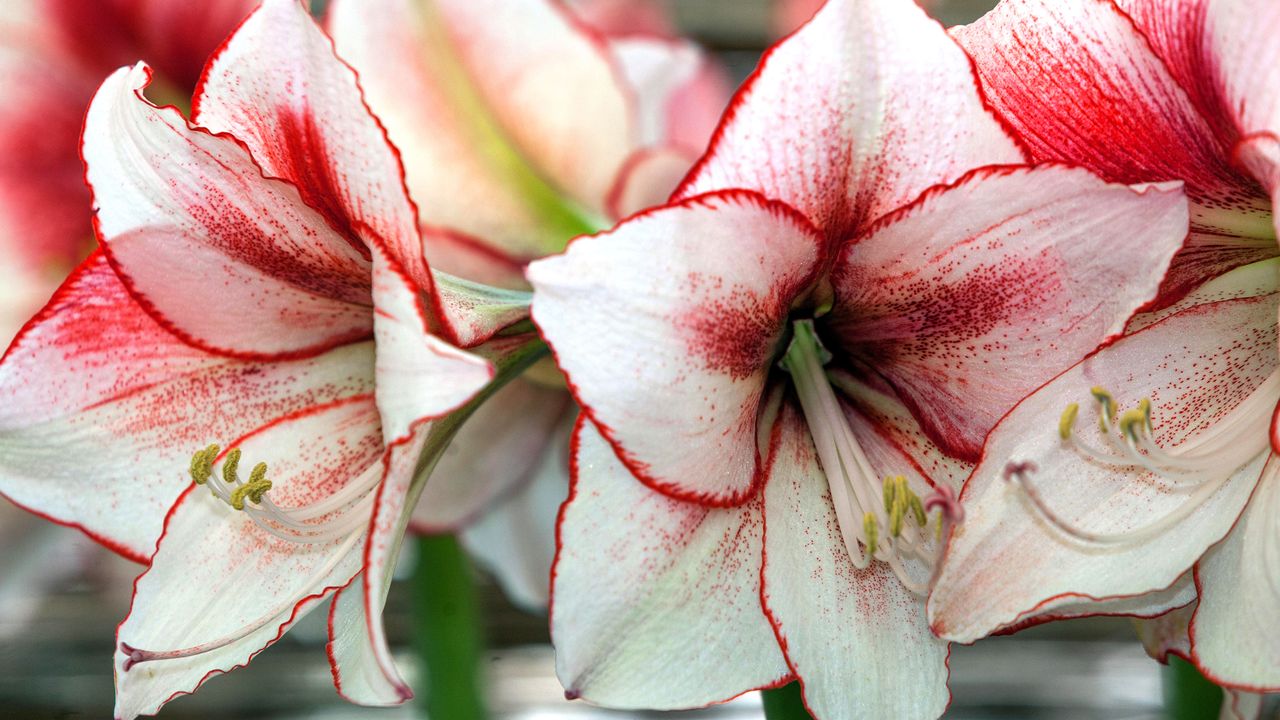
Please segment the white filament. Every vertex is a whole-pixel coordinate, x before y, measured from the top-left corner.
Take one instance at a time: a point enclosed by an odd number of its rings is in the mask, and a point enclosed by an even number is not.
[[[1188,491],[1187,496],[1176,507],[1148,523],[1130,530],[1107,533],[1091,532],[1062,517],[1047,504],[1031,481],[1029,472],[1023,467],[1011,468],[1007,476],[1018,483],[1041,516],[1061,532],[1078,540],[1105,545],[1129,545],[1141,543],[1160,535],[1187,518],[1219,490],[1237,472],[1267,450],[1270,442],[1268,430],[1272,413],[1280,396],[1280,370],[1276,370],[1225,417],[1212,427],[1173,449],[1161,448],[1152,435],[1153,428],[1149,422],[1135,423],[1127,431],[1113,427],[1103,405],[1099,404],[1099,416],[1105,439],[1119,454],[1106,453],[1083,442],[1072,427],[1063,441],[1077,452],[1096,463],[1118,468],[1146,470]]]
[[[934,556],[923,544],[923,533],[904,521],[902,531],[896,538],[886,531],[877,534],[873,556],[866,551],[872,545],[864,527],[864,519],[868,513],[873,514],[881,530],[889,528],[890,518],[884,504],[882,482],[855,436],[825,374],[821,348],[809,321],[795,322],[795,338],[782,364],[790,373],[823,470],[828,482],[841,536],[853,564],[860,569],[866,569],[873,559],[885,562],[909,591],[921,595],[928,594],[928,585],[914,580],[903,562],[903,557],[914,557],[932,571]]]

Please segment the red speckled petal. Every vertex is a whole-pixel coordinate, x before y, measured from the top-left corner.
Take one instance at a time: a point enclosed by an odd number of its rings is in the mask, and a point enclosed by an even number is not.
[[[361,619],[346,617],[334,621],[351,632],[350,628],[364,628],[363,640],[357,630],[341,651],[332,653],[335,677],[354,674],[363,680],[347,687],[352,694],[362,687],[369,697],[358,701],[381,705],[400,703],[413,695],[397,669],[387,645],[381,614],[391,582],[391,573],[412,514],[411,491],[434,421],[458,409],[494,378],[494,368],[489,362],[456,349],[427,334],[426,316],[414,286],[390,255],[377,245],[374,249],[374,298],[378,308],[375,337],[377,345],[377,402],[387,449],[383,459],[383,478],[377,489],[364,557]],[[350,596],[343,602],[344,614],[357,611]]]
[[[800,679],[806,705],[816,717],[833,720],[875,717],[925,720],[938,717],[948,705],[948,644],[934,637],[926,621],[923,599],[909,592],[885,563],[875,562],[863,571],[853,565],[844,544],[828,486],[807,428],[796,410],[787,407],[779,418],[781,436],[764,494],[765,529],[764,604],[792,669]],[[926,481],[908,467],[896,447],[882,440],[870,422],[855,412],[850,414],[851,426],[873,465],[886,474],[906,474],[918,492],[928,494]],[[910,691],[888,692],[909,678]]]
[[[1130,18],[1110,0],[1009,0],[973,24],[952,32],[974,57],[991,100],[1023,138],[1037,160],[1058,160],[1083,165],[1114,181],[1129,183],[1182,179],[1196,195],[1232,189],[1241,179],[1226,165],[1231,144],[1217,136]]]
[[[164,534],[149,569],[136,581],[132,610],[117,631],[118,642],[147,651],[169,651],[217,642],[252,627],[252,633],[221,648],[187,658],[158,660],[124,668],[125,655],[116,648],[116,718],[131,719],[140,714],[153,714],[175,696],[195,691],[209,677],[245,664],[331,591],[348,584],[360,568],[364,529],[326,543],[302,544],[274,537],[257,526],[245,513],[237,512],[201,487],[193,487],[177,504],[167,520]],[[311,410],[261,429],[234,444],[243,450],[245,462],[267,462],[273,486],[267,495],[282,508],[294,507],[326,497],[378,464],[383,449],[377,411],[370,395]]]
[[[868,222],[903,205],[934,184],[953,181],[976,166],[1023,161],[1022,153],[982,102],[970,60],[938,24],[912,3],[895,0],[831,0],[808,25],[770,51],[753,77],[735,97],[707,155],[678,192],[681,197],[727,187],[749,188],[797,208],[835,241],[860,233]]]
[[[1191,641],[1196,662],[1215,682],[1259,692],[1280,692],[1280,460],[1273,458],[1245,512],[1226,540],[1208,552],[1196,567],[1196,579],[1200,592],[1200,602],[1191,626]]]
[[[157,325],[133,300],[99,253],[87,261],[16,341],[0,365],[0,491],[23,506],[62,523],[74,525],[133,559],[144,560],[153,552],[166,511],[191,480],[185,475],[191,455],[213,441],[223,444],[283,415],[373,390],[373,343],[346,346],[307,360],[268,363],[240,361],[214,356],[186,345]]]
[[[978,171],[952,187],[929,193],[909,208],[883,219],[868,235],[846,246],[831,273],[837,299],[828,324],[844,353],[873,368],[897,389],[938,445],[950,453],[976,461],[987,432],[1020,399],[1106,340],[1120,333],[1133,313],[1154,297],[1169,262],[1186,237],[1187,204],[1179,187],[1138,190],[1105,183],[1084,170],[1052,166]]]
[[[336,0],[330,10],[330,28],[340,55],[357,69],[370,104],[404,155],[408,185],[425,222],[477,237],[509,255],[525,260],[562,249],[570,237],[600,228],[605,197],[620,167],[635,145],[632,110],[622,78],[600,40],[570,20],[564,10],[548,0]]]
[[[673,709],[697,707],[723,701],[757,687],[778,685],[791,677],[759,600],[763,525],[762,504],[758,498],[739,508],[713,509],[674,500],[643,487],[618,462],[608,444],[589,423],[580,423],[575,440],[573,489],[560,517],[557,560],[553,571],[552,638],[557,650],[557,673],[568,694],[604,706],[622,709]]]
[[[377,309],[375,323],[377,398],[388,446],[405,440],[420,421],[442,417],[467,402],[494,377],[494,368],[488,361],[457,349],[428,332],[428,317],[416,286],[392,256],[379,246],[374,248],[373,297]]]
[[[582,405],[633,472],[646,484],[673,497],[722,505],[742,502],[758,489],[762,480],[757,438],[757,413],[792,303],[812,283],[820,261],[820,238],[793,210],[743,191],[704,196],[638,216],[608,233],[575,241],[566,254],[531,264],[527,276],[536,289],[532,313]]]
[[[87,115],[83,151],[98,213],[95,221],[109,257],[139,302],[163,324],[192,343],[228,355],[259,358],[313,354],[342,343],[368,337],[372,329],[367,262],[315,212],[302,202],[293,186],[264,178],[248,154],[234,140],[191,129],[175,109],[154,107],[139,96],[151,73],[141,65],[112,74],[99,92]]]
[[[216,132],[227,132],[242,140],[269,175],[285,178],[297,186],[304,200],[319,212],[349,242],[368,256],[367,244],[381,242],[421,288],[429,291],[433,285],[422,252],[415,209],[405,189],[403,168],[382,127],[363,102],[355,73],[335,57],[332,44],[297,0],[266,0],[210,62],[195,100],[194,121]]]
[[[1269,69],[1280,63],[1280,38],[1275,31],[1280,25],[1280,5],[1266,0],[1221,0],[1208,3],[1206,42],[1220,86],[1221,100],[1242,134],[1248,136],[1263,133],[1280,133],[1280,91]]]
[[[475,519],[494,502],[518,489],[535,475],[572,403],[569,393],[517,379],[501,389],[482,404],[466,422],[445,450],[423,491],[413,515],[413,527],[416,532],[433,533],[453,531]],[[561,470],[567,476],[567,462]]]
[[[1267,430],[1275,400],[1276,294],[1195,306],[1126,337],[1075,366],[1023,401],[990,433],[982,462],[968,481],[961,497],[966,513],[964,524],[954,534],[929,606],[934,631],[956,641],[969,641],[1080,599],[1138,595],[1168,587],[1232,527],[1258,481],[1269,447]],[[1003,479],[1010,463],[1033,463],[1027,482],[1058,517],[1090,532],[1117,533],[1145,528],[1183,507],[1195,485],[1173,483],[1148,472],[1094,464],[1058,437],[1059,418],[1069,403],[1081,404],[1076,434],[1094,448],[1112,448],[1099,432],[1090,391],[1096,385],[1110,390],[1122,411],[1146,397],[1152,400],[1155,440],[1165,449],[1221,453],[1224,483],[1184,520],[1143,541],[1103,545],[1074,540],[1043,520],[1015,483]]]
[[[1161,294],[1172,301],[1206,280],[1231,269],[1275,254],[1275,233],[1265,193],[1232,164],[1232,151],[1240,136],[1221,106],[1220,87],[1210,74],[1214,65],[1204,53],[1199,3],[1140,0],[1124,3],[1150,34],[1150,40],[1135,28],[1134,21],[1110,0],[1010,0],[971,26],[955,29],[954,35],[974,57],[993,105],[1006,117],[1037,160],[1061,161],[1084,166],[1113,181],[1131,183],[1182,179],[1192,200],[1193,234],[1188,249],[1176,260]]]
[[[1280,64],[1280,5],[1266,0],[1222,0],[1209,5],[1207,46],[1217,73],[1223,102],[1243,137],[1243,142],[1253,146],[1244,150],[1251,157],[1239,158],[1251,173],[1271,194],[1273,206],[1280,198],[1280,90],[1270,69]],[[1243,151],[1237,148],[1237,157]]]

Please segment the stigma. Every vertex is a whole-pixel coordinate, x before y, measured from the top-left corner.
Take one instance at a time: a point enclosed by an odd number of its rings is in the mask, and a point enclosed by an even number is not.
[[[854,566],[864,570],[877,561],[888,565],[906,589],[917,595],[926,595],[937,561],[936,540],[962,517],[957,500],[949,489],[939,489],[924,500],[914,491],[905,475],[881,476],[873,466],[854,433],[823,368],[831,358],[818,339],[811,320],[795,321],[792,343],[780,364],[791,376],[828,485],[843,543]],[[936,523],[930,523],[929,514],[935,508],[939,511]]]

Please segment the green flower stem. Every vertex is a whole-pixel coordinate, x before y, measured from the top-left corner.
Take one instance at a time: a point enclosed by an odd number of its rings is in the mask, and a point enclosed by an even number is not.
[[[416,646],[424,671],[425,716],[431,720],[485,720],[487,716],[480,659],[484,644],[480,627],[476,596],[468,560],[454,535],[421,536],[417,541],[418,557],[413,582],[416,617]]]
[[[799,682],[792,682],[782,687],[762,691],[762,696],[765,719],[770,720],[813,720],[803,704]]]
[[[1223,699],[1223,692],[1221,688],[1202,676],[1194,665],[1177,657],[1171,657],[1169,663],[1163,670],[1163,691],[1167,718],[1171,720],[1214,720],[1218,718]]]

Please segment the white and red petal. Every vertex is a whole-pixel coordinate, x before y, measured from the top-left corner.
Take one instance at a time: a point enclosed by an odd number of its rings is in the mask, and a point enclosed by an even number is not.
[[[830,0],[808,25],[772,49],[733,101],[707,153],[678,192],[680,198],[722,188],[748,188],[796,207],[835,241],[860,233],[868,222],[907,203],[933,185],[952,181],[982,165],[1022,162],[1022,152],[983,102],[970,60],[938,24],[910,2]]]
[[[424,259],[416,211],[405,188],[403,167],[383,128],[364,103],[355,72],[335,56],[332,43],[297,0],[266,0],[210,61],[194,100],[193,121],[217,133],[227,132],[243,142],[268,175],[292,181],[307,204],[318,211],[341,236],[368,257],[368,244],[381,243],[422,290],[430,292],[433,284]]]
[[[520,489],[539,473],[541,464],[572,405],[572,399],[566,391],[549,388],[517,378],[499,390],[475,410],[445,449],[419,499],[413,518],[413,528],[416,532],[435,533],[454,531],[479,518],[491,504]],[[567,462],[562,471],[567,476]]]
[[[601,41],[569,18],[564,10],[545,0],[502,1],[438,0],[422,4],[401,0],[337,0],[330,9],[330,27],[340,55],[359,71],[369,103],[404,156],[408,186],[426,222],[476,237],[521,260],[560,250],[569,238],[592,229],[617,172],[635,145],[632,110],[623,79]]]
[[[554,433],[536,456],[536,465],[524,483],[489,506],[488,510],[461,532],[461,540],[479,565],[487,569],[513,603],[533,613],[544,613],[549,603],[549,580],[556,547],[556,518],[569,490],[570,437],[577,418],[575,413],[564,413]]]
[[[181,497],[166,519],[165,531],[149,569],[136,581],[132,608],[117,632],[116,673],[116,717],[130,719],[140,714],[153,714],[174,697],[195,691],[208,678],[245,664],[330,593],[348,584],[361,568],[364,533],[359,527],[348,535],[324,543],[303,544],[273,536],[201,487],[194,487]],[[371,394],[308,410],[266,426],[235,442],[247,459],[269,463],[270,498],[284,509],[325,498],[378,464],[383,451],[377,408]],[[188,649],[207,650],[187,657],[147,660],[133,651],[159,653]]]
[[[390,255],[379,246],[373,246],[374,299],[378,309],[375,321],[377,352],[377,402],[386,449],[382,461],[382,479],[377,488],[364,551],[361,602],[356,606],[354,596],[335,600],[335,615],[340,607],[363,614],[363,619],[347,617],[335,621],[339,627],[364,627],[364,639],[346,643],[332,653],[335,677],[345,674],[361,678],[359,683],[348,684],[349,692],[364,689],[375,704],[392,704],[409,699],[413,694],[396,667],[387,644],[381,614],[390,587],[391,575],[417,498],[409,497],[422,455],[432,437],[433,422],[458,409],[494,378],[494,368],[489,362],[453,348],[427,333],[427,319],[415,286]]]
[[[1132,20],[1112,2],[1093,0],[1009,0],[973,24],[953,30],[953,34],[974,58],[992,104],[1005,116],[1038,160],[1056,160],[1082,165],[1113,181],[1132,183],[1171,180],[1185,180],[1192,195],[1229,193],[1241,179],[1226,163],[1231,147],[1219,138]]]
[[[1252,493],[1267,455],[1267,426],[1275,400],[1268,388],[1276,371],[1275,294],[1195,306],[1139,331],[1094,354],[1024,400],[989,435],[982,461],[964,488],[965,523],[954,532],[928,607],[935,632],[952,640],[969,641],[1080,599],[1106,599],[1143,594],[1169,587],[1209,547],[1226,535]],[[1161,447],[1217,452],[1228,477],[1175,526],[1142,539],[1098,545],[1061,534],[1037,513],[1020,484],[1004,479],[1011,468],[1030,469],[1023,481],[1057,517],[1088,532],[1110,534],[1140,531],[1185,508],[1196,485],[1176,483],[1147,472],[1095,464],[1058,437],[1059,418],[1070,402],[1084,405],[1076,432],[1093,447],[1110,448],[1092,417],[1089,389],[1097,385],[1111,391],[1123,410],[1145,397],[1153,401],[1155,440]]]
[[[96,224],[110,260],[141,304],[167,327],[194,344],[231,356],[274,357],[313,354],[372,334],[368,262],[316,212],[303,203],[293,185],[265,178],[248,153],[234,139],[191,128],[175,109],[154,107],[139,96],[151,73],[142,65],[119,70],[104,83],[86,117],[83,151],[97,211]]]
[[[610,232],[576,241],[564,255],[532,263],[526,275],[535,288],[533,315],[580,403],[629,468],[646,484],[674,497],[720,505],[741,503],[760,487],[762,464],[757,439],[757,414],[791,305],[813,283],[822,259],[821,240],[811,225],[791,209],[748,192],[725,192],[699,197],[637,216]]]
[[[1234,689],[1227,686],[1224,690],[1223,704],[1220,711],[1219,720],[1259,720],[1266,698],[1264,694]]]
[[[752,689],[781,684],[792,678],[759,600],[763,534],[762,502],[758,498],[738,508],[714,509],[671,499],[637,483],[593,426],[582,421],[575,436],[573,489],[558,523],[558,553],[552,577],[552,638],[557,650],[557,672],[568,696],[619,709],[672,709],[698,707],[724,701]]]
[[[372,293],[375,306],[376,380],[378,404],[387,446],[406,441],[418,423],[445,416],[470,400],[494,377],[495,369],[490,362],[449,345],[430,333],[428,315],[418,288],[400,264],[379,245],[373,248]]]
[[[99,253],[86,262],[20,335],[0,365],[0,491],[23,506],[62,523],[76,526],[123,554],[141,561],[152,555],[166,511],[191,480],[184,474],[193,453],[212,442],[224,443],[270,421],[319,404],[373,392],[373,343],[346,346],[307,360],[267,363],[242,361],[215,356],[189,346],[157,325],[136,303]]]
[[[1189,638],[1189,626],[1196,607],[1194,602],[1153,618],[1135,620],[1134,627],[1148,655],[1159,662],[1167,664],[1171,655],[1187,659],[1191,658],[1191,648]]]
[[[815,717],[831,720],[866,717],[937,718],[951,700],[947,688],[949,644],[933,636],[925,617],[924,600],[907,590],[887,564],[878,561],[859,571],[849,558],[827,482],[806,427],[796,410],[785,408],[778,422],[781,434],[764,492],[765,537],[762,599],[790,665],[801,682],[805,703]],[[927,483],[893,444],[882,439],[869,420],[854,412],[850,414],[852,426],[873,465],[886,474],[904,474],[919,491],[927,492]],[[910,691],[900,690],[909,681]]]
[[[836,297],[828,326],[844,354],[875,368],[907,402],[935,442],[950,454],[976,461],[987,433],[1018,400],[1109,338],[1120,334],[1133,313],[1154,298],[1170,260],[1186,238],[1187,204],[1179,186],[1136,189],[1106,183],[1083,169],[1048,166],[978,170],[951,187],[930,191],[917,202],[880,220],[867,234],[844,247],[831,274]]]
[[[1275,254],[1269,209],[1257,185],[1231,165],[1237,134],[1219,108],[1221,94],[1203,56],[1203,4],[1145,0],[1121,3],[1133,14],[1133,19],[1114,3],[1093,0],[1019,0],[1006,2],[977,22],[953,33],[974,57],[991,101],[1027,144],[1036,160],[1062,161],[1087,167],[1109,180],[1129,183],[1183,179],[1192,200],[1193,234],[1186,253],[1175,262],[1163,292],[1171,301],[1219,273]]]
[[[1280,6],[1266,0],[1220,0],[1206,3],[1207,11],[1204,26],[1207,37],[1204,41],[1205,51],[1211,62],[1213,86],[1240,135],[1247,137],[1265,133],[1275,136],[1280,133],[1280,90],[1267,70],[1280,62],[1280,38],[1274,31],[1280,24]],[[1258,177],[1273,194],[1280,190],[1275,177]]]
[[[1245,512],[1225,540],[1206,554],[1196,567],[1196,580],[1201,599],[1189,629],[1195,663],[1216,683],[1256,692],[1280,692],[1280,459],[1272,458]]]

